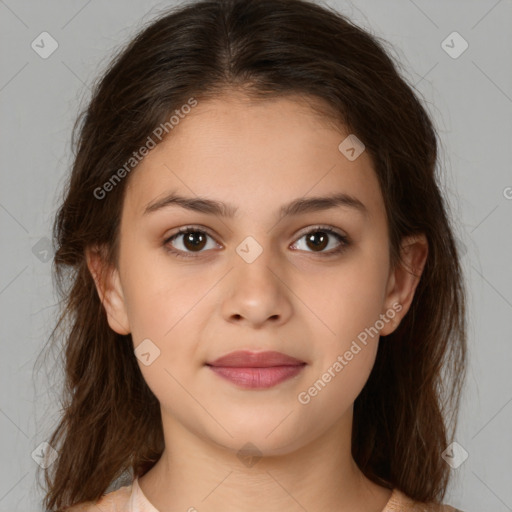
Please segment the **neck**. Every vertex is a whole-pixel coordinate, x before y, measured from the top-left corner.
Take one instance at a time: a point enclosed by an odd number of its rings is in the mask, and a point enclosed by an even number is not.
[[[346,424],[342,421],[325,434],[295,449],[289,446],[271,454],[264,453],[245,441],[240,441],[241,450],[229,449],[202,437],[198,437],[171,418],[166,418],[164,422],[165,442],[166,448],[153,468],[138,480],[141,490],[157,510],[199,510],[203,512],[224,512],[244,510],[244,512],[280,512],[284,510],[335,510],[339,512],[381,512],[391,495],[391,491],[375,484],[364,476],[351,456],[350,435],[346,435]]]

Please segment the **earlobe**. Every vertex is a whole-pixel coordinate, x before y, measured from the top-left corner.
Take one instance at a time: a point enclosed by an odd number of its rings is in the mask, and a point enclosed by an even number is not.
[[[108,266],[99,249],[86,248],[86,259],[88,268],[94,280],[97,292],[101,302],[105,309],[109,325],[112,329],[119,334],[125,335],[130,333],[130,330],[124,296],[119,276],[118,269]]]
[[[407,313],[413,300],[416,289],[419,282],[425,266],[428,254],[428,243],[424,234],[407,237],[401,242],[401,262],[393,269],[391,269],[388,284],[384,315],[387,311],[394,310],[396,313],[391,321],[385,325],[380,334],[384,336],[389,334],[397,328],[401,320]]]

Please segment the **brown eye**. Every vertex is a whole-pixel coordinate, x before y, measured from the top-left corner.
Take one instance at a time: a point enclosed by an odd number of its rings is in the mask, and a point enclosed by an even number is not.
[[[206,236],[204,236],[204,233],[195,231],[196,232],[188,232],[184,234],[183,241],[184,246],[189,250],[200,250],[205,247],[206,240]]]
[[[179,257],[187,257],[194,256],[194,253],[200,253],[206,247],[209,238],[214,239],[209,235],[205,231],[191,228],[183,228],[163,242],[166,250],[173,253]]]
[[[300,240],[304,238],[306,240],[305,247],[311,250],[305,250],[308,252],[318,253],[327,256],[338,254],[348,247],[349,243],[348,237],[345,236],[329,228],[318,227],[313,230],[308,232],[298,239]],[[324,249],[330,245],[333,238],[338,240],[338,245],[334,244],[334,248],[325,252]],[[294,245],[295,246],[299,245],[297,241]]]
[[[329,239],[329,235],[324,232],[320,231],[316,231],[316,232],[306,235],[306,238],[308,246],[320,251],[324,249],[328,244]]]

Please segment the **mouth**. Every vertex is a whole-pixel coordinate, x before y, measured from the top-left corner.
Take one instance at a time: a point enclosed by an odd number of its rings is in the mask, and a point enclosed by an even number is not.
[[[248,389],[266,389],[274,386],[299,374],[308,363],[282,353],[271,351],[254,353],[249,351],[237,351],[226,355],[206,364],[216,375],[229,381],[238,386]]]

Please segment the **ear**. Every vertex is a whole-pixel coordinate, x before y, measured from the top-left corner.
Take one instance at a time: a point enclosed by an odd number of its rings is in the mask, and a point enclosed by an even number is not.
[[[113,330],[119,334],[125,335],[130,333],[127,311],[124,297],[119,276],[118,269],[108,265],[100,249],[96,247],[86,249],[86,259],[87,265],[95,283],[100,300],[105,308],[109,325]]]
[[[396,314],[391,321],[386,323],[380,334],[382,336],[388,335],[395,330],[409,309],[413,299],[416,288],[419,282],[427,259],[428,251],[428,243],[424,234],[403,238],[401,245],[401,259],[403,260],[390,270],[387,286],[386,296],[384,305],[385,309],[382,313],[393,310]]]

